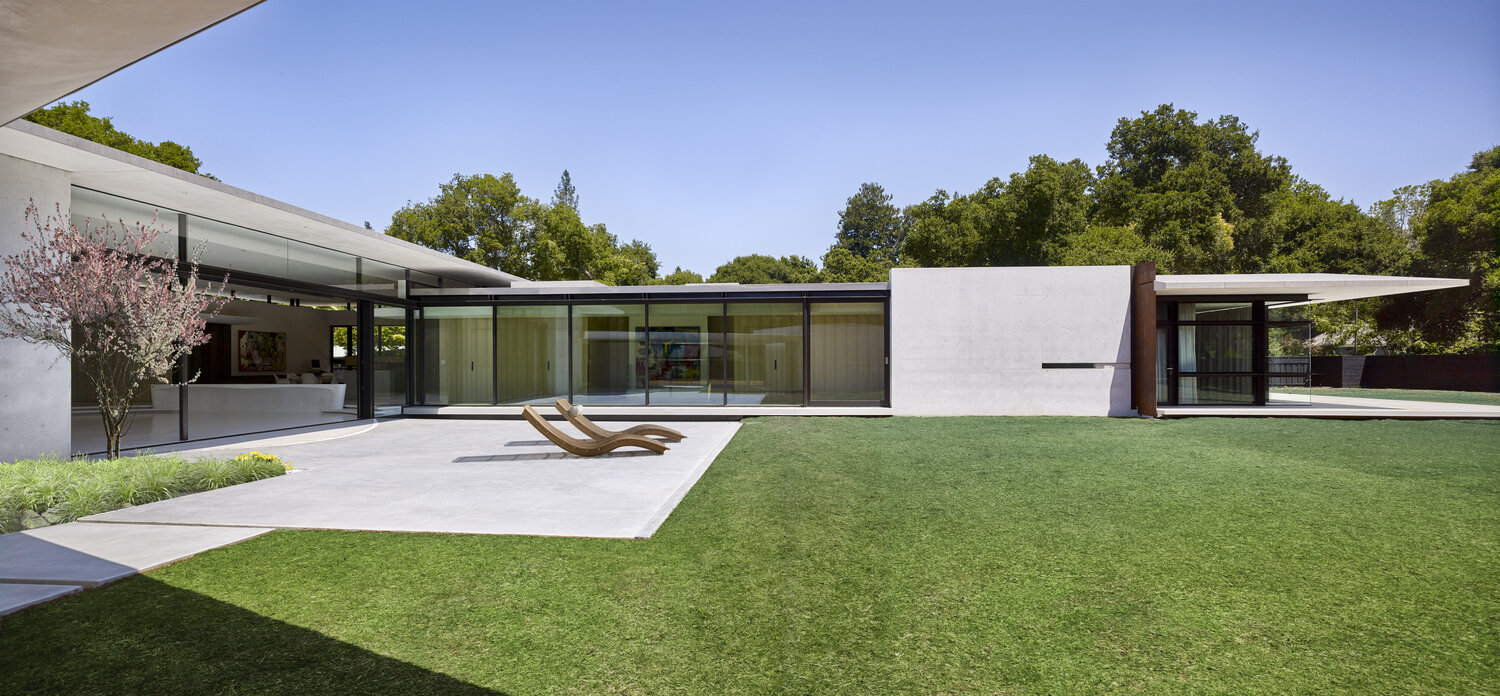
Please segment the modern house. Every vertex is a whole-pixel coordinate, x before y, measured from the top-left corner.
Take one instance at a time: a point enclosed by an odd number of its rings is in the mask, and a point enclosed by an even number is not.
[[[532,282],[16,119],[253,3],[161,0],[116,21],[162,20],[116,45],[40,61],[61,44],[54,35],[7,42],[0,56],[0,145],[0,255],[17,252],[29,201],[46,211],[59,204],[78,223],[153,221],[168,232],[157,241],[164,256],[200,250],[205,279],[226,276],[233,299],[210,325],[211,341],[196,351],[182,373],[200,375],[193,385],[161,385],[138,394],[141,412],[124,445],[137,447],[389,415],[428,417],[517,416],[520,406],[565,397],[604,416],[735,417],[750,415],[1157,415],[1159,406],[1234,404],[1252,408],[1273,403],[1307,380],[1309,327],[1295,308],[1309,303],[1458,287],[1465,280],[1323,275],[1157,276],[1150,266],[896,269],[889,283],[608,287],[588,282]],[[0,340],[0,459],[103,449],[90,392],[53,353],[15,340]],[[50,4],[21,2],[21,10],[43,23],[54,12]]]

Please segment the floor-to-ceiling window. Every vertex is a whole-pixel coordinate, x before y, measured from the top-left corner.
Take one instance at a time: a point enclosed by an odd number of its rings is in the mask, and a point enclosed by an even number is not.
[[[645,405],[648,355],[645,337],[646,311],[644,304],[623,304],[619,305],[578,305],[573,307],[571,340],[574,402],[582,404]]]
[[[811,304],[809,315],[810,327],[810,402],[853,402],[879,405],[885,398],[885,319],[884,304],[875,302],[816,302]]]
[[[542,306],[497,306],[496,342],[498,386],[497,402],[502,404],[546,403],[569,395],[568,374],[568,307],[559,305]]]
[[[714,301],[647,301],[617,304],[574,303],[441,306],[431,304],[419,310],[422,349],[415,358],[422,405],[549,403],[558,397],[593,405],[686,406],[880,405],[889,402],[885,301],[761,300],[735,302],[733,296]],[[493,351],[494,375],[483,372],[486,351]],[[486,379],[493,380],[493,397],[486,390]],[[493,312],[493,326],[485,323]]]
[[[494,400],[494,308],[488,307],[429,307],[421,310],[423,365],[423,385],[425,404],[492,404]]]
[[[804,395],[803,372],[803,305],[799,303],[753,303],[749,304],[728,304],[727,309],[727,365],[728,403],[736,406],[759,405],[802,405]]]
[[[1157,304],[1157,394],[1159,403],[1189,405],[1263,404],[1281,399],[1275,395],[1306,384],[1311,365],[1306,353],[1311,330],[1306,320],[1293,318],[1273,306],[1269,314],[1264,300],[1204,299],[1182,298]]]

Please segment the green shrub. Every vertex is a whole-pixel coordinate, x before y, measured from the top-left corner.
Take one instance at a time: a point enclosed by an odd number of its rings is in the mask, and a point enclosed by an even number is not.
[[[281,475],[291,470],[291,465],[273,455],[254,452],[232,459],[187,460],[175,455],[144,455],[111,460],[64,459],[53,457],[0,464],[0,533],[19,532],[28,513],[43,514],[54,524],[133,505],[139,505],[182,495]]]

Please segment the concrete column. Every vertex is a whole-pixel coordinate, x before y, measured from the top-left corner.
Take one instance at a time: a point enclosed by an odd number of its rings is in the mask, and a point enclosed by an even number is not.
[[[16,339],[0,339],[0,463],[45,454],[68,455],[71,451],[71,366],[52,348],[33,345]],[[70,177],[67,172],[0,154],[0,255],[13,255],[26,246],[20,234],[26,226],[24,211],[32,199],[45,216],[60,203],[65,215],[70,207]]]

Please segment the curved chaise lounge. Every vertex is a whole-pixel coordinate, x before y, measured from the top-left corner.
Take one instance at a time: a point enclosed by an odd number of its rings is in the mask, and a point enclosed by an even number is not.
[[[549,440],[566,451],[579,456],[588,457],[600,455],[622,447],[638,447],[660,454],[669,449],[659,441],[633,434],[619,434],[587,441],[574,438],[562,432],[540,416],[529,404],[522,407],[524,417]]]
[[[634,426],[621,431],[613,431],[602,428],[574,410],[576,409],[567,399],[557,398],[554,404],[555,408],[573,425],[589,437],[596,439],[600,439],[619,434],[628,434],[642,436],[653,436],[665,438],[673,442],[679,442],[684,439],[685,435],[673,429],[653,424],[646,424]]]

